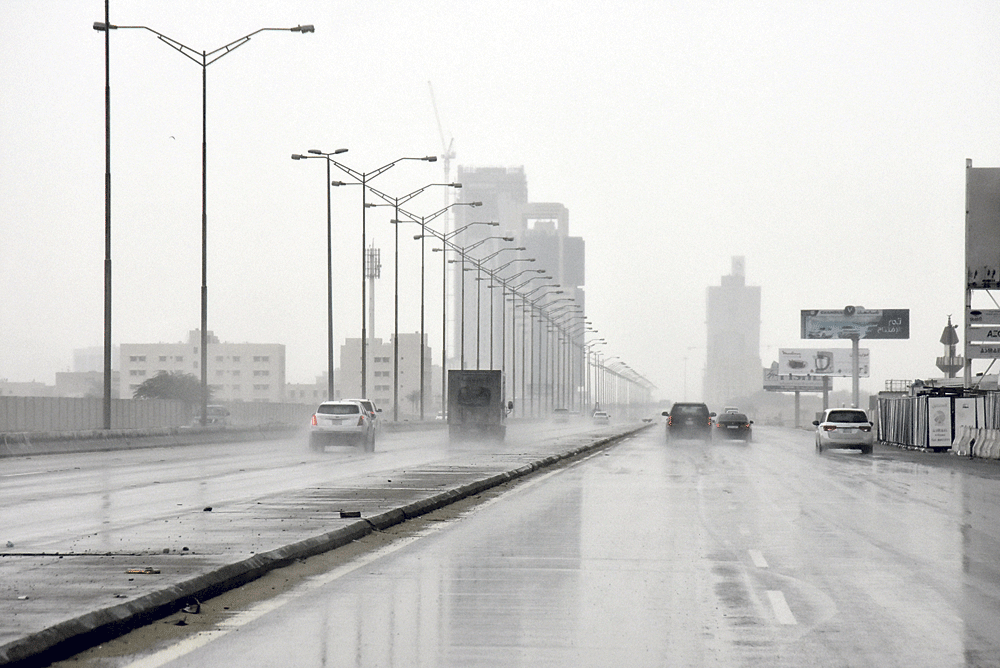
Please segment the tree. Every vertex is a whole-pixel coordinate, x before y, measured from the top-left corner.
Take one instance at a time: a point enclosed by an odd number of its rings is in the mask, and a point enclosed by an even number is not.
[[[407,400],[411,403],[411,408],[415,413],[419,406],[420,398],[420,390],[414,390],[407,394]]]
[[[145,381],[135,391],[133,397],[137,399],[167,399],[181,401],[189,405],[200,404],[202,397],[200,380],[192,374],[177,372],[170,373],[166,372],[161,372]],[[209,389],[209,402],[211,399],[211,393]]]

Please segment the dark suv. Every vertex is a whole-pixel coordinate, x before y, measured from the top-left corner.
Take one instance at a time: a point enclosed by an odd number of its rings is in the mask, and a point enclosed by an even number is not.
[[[672,438],[699,438],[706,441],[711,439],[712,418],[717,414],[710,412],[705,403],[675,403],[669,411],[661,413],[667,418],[666,425],[666,436],[668,440]]]

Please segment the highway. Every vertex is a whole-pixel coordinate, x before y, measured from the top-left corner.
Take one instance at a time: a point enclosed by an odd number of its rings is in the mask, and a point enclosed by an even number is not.
[[[999,464],[878,447],[872,456],[844,450],[816,454],[808,431],[758,427],[753,443],[680,441],[665,444],[658,426],[358,541],[351,546],[291,566],[216,599],[203,601],[197,613],[179,612],[64,663],[76,666],[472,666],[762,666],[1000,666]],[[484,453],[450,452],[439,435],[425,434],[414,440],[394,434],[372,458],[348,450],[313,456],[298,448],[256,444],[249,455],[233,456],[240,446],[196,446],[142,453],[63,456],[12,461],[2,479],[5,533],[45,551],[110,549],[125,534],[174,550],[174,533],[190,543],[209,520],[208,503],[223,511],[265,496],[288,496],[335,479],[342,484],[393,469],[489,456]],[[15,499],[35,515],[7,531]],[[531,439],[523,433],[505,448],[514,457]],[[233,537],[233,550],[245,550],[255,536]],[[173,506],[184,509],[180,530],[156,528],[182,519]],[[566,433],[537,429],[539,441]]]

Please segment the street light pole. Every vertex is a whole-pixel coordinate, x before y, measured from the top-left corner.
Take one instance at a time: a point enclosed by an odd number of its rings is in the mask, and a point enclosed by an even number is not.
[[[328,155],[324,155],[322,151],[311,149],[307,152],[325,158],[336,167],[349,175],[362,185],[361,288],[361,393],[363,398],[367,398],[367,320],[366,309],[367,301],[366,278],[366,219],[368,182],[386,171],[400,162],[408,160],[432,162],[436,162],[437,156],[413,157],[407,157],[399,158],[376,169],[368,172],[360,172],[334,160]],[[291,158],[296,160],[311,157],[294,153]]]
[[[392,221],[394,225],[394,318],[393,341],[393,421],[398,423],[399,398],[398,394],[399,386],[399,223],[400,204],[404,204],[432,186],[445,186],[453,188],[461,188],[461,183],[434,183],[423,187],[401,197],[392,197],[374,188],[370,188],[371,191],[393,206],[395,215]],[[423,336],[421,332],[420,348],[421,366],[423,363]],[[421,375],[421,395],[423,390],[422,386],[423,380]],[[421,320],[424,313],[421,309]]]
[[[301,25],[290,28],[261,28],[212,51],[197,51],[147,26],[114,26],[106,19],[104,23],[96,22],[93,26],[95,30],[107,32],[113,29],[141,29],[154,33],[161,41],[202,67],[202,243],[201,330],[201,392],[202,408],[200,421],[203,426],[207,423],[208,390],[207,377],[207,180],[207,67],[221,58],[249,41],[256,34],[266,31],[285,31],[305,33],[316,32],[313,25]]]
[[[331,187],[347,185],[340,181],[331,182],[331,169],[329,160],[325,160],[326,166],[326,181],[325,185],[327,200],[327,275],[328,283],[327,336],[328,364],[328,400],[335,400],[335,362],[333,320],[333,279],[332,256],[332,212]],[[324,157],[346,153],[348,149],[341,148],[329,153],[323,152],[319,155]]]

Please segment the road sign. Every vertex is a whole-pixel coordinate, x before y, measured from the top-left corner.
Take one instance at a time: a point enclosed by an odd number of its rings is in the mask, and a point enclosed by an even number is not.
[[[969,310],[969,317],[968,321],[970,325],[1000,325],[1000,310],[977,310]]]
[[[849,306],[839,310],[801,310],[801,339],[909,339],[909,309],[888,309],[872,310],[861,307]]]
[[[980,342],[991,343],[1000,345],[1000,327],[970,327],[967,331],[967,340],[970,342]]]
[[[973,344],[971,343],[967,344],[967,358],[972,359],[991,359],[1000,358],[1000,342],[993,343]]]

